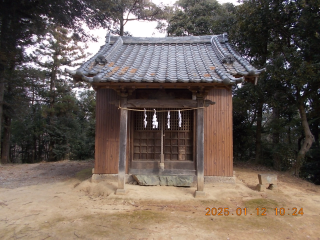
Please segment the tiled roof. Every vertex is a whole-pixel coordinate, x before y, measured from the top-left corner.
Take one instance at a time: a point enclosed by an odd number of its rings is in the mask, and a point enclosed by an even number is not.
[[[178,82],[186,83],[197,82],[214,83],[235,84],[243,81],[245,76],[258,76],[262,70],[257,70],[247,61],[235,52],[230,45],[226,34],[221,35],[207,36],[176,37],[154,38],[120,37],[110,36],[106,36],[106,44],[102,46],[96,55],[95,55],[75,71],[68,71],[76,79],[86,81],[91,83],[112,82],[155,82],[160,83],[167,82],[171,83]]]

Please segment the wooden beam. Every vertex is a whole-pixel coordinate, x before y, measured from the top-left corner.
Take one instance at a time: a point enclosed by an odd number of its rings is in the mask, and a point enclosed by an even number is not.
[[[174,169],[178,170],[180,169],[191,170],[195,170],[195,163],[192,161],[166,161],[164,162],[165,168],[166,170],[170,169]],[[154,169],[158,172],[158,162],[159,164],[158,158],[155,162],[155,160],[150,161],[142,160],[133,160],[131,164],[131,168],[129,171],[130,173],[131,171],[131,169]]]
[[[197,112],[197,119],[196,124],[197,122],[196,131],[196,149],[197,179],[197,189],[195,193],[195,197],[200,197],[205,195],[204,192],[204,109],[200,108],[196,110]],[[203,96],[197,96],[197,102],[199,108],[203,105],[203,100],[204,102]]]
[[[128,100],[127,105],[128,108],[194,108],[198,107],[198,104],[196,100],[187,99],[181,100],[183,99],[130,99],[132,100]],[[211,105],[216,104],[215,103],[209,100],[204,100],[206,101],[203,101],[201,106],[207,107]]]
[[[92,83],[93,86],[100,88],[110,88],[115,89],[115,90],[123,87],[128,88],[143,89],[147,88],[154,89],[158,89],[162,88],[167,89],[176,89],[174,88],[182,89],[199,88],[199,84],[205,88],[226,88],[228,89],[232,87],[230,85],[226,85],[222,83],[191,83],[184,83],[180,82],[174,83],[170,83],[166,82],[162,83],[156,83],[138,82],[140,83],[134,82],[100,82],[98,83]]]
[[[168,175],[166,176],[175,175],[189,175],[194,176],[196,175],[196,171],[195,170],[181,169],[166,169],[160,172],[159,171],[158,169],[130,169],[130,174],[135,174],[135,175],[139,174],[144,175],[156,175],[163,176]]]
[[[126,109],[127,105],[127,94],[122,93],[121,96],[120,107],[121,105],[120,120],[120,129],[119,150],[119,155],[118,176],[118,189],[116,190],[116,194],[121,195],[121,194],[125,194],[125,176],[126,162],[127,134],[127,130],[128,114],[128,110]]]

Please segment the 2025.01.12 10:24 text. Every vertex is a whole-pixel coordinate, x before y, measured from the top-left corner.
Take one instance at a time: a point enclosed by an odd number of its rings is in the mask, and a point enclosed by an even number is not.
[[[204,210],[206,210],[206,216],[233,216],[231,215],[240,216],[247,216],[251,215],[262,216],[267,216],[268,212],[268,211],[273,210],[272,212],[273,212],[275,216],[283,216],[287,215],[296,216],[303,216],[304,212],[303,213],[303,208],[300,208],[300,209],[296,207],[288,208],[281,207],[281,208],[268,209],[264,207],[258,208],[256,208],[254,213],[249,213],[247,208],[246,207],[242,208],[239,207],[234,210],[235,209],[224,208],[220,207],[216,208],[215,207],[211,208],[208,207]]]

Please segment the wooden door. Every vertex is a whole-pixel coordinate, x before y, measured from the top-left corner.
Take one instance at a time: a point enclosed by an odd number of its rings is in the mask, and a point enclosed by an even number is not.
[[[193,125],[193,111],[180,111],[182,120],[181,127],[179,127],[179,123],[178,112],[170,110],[170,127],[169,129],[166,123],[164,130],[164,157],[165,161],[193,161],[193,133],[192,129]]]
[[[144,111],[134,111],[133,136],[131,170],[136,169],[145,169],[158,170],[162,152],[164,155],[165,169],[185,169],[194,170],[193,143],[193,111],[181,111],[182,122],[181,123],[181,127],[179,127],[178,109],[156,109],[156,113],[158,124],[158,128],[152,128],[152,121],[154,113],[152,109],[146,109],[151,111],[147,111],[147,126],[144,127]],[[168,126],[168,111],[170,111],[170,129]]]

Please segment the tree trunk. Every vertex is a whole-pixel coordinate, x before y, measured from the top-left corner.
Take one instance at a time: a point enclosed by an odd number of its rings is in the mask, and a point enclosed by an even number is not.
[[[2,123],[3,109],[4,95],[5,83],[4,85],[5,79],[5,61],[3,58],[1,62],[0,60],[0,153],[1,151],[1,142],[2,136],[1,138],[2,130]],[[10,25],[8,23],[8,19],[3,17],[1,17],[0,20],[1,25],[0,34],[0,55],[6,56],[6,47],[5,39],[7,32],[8,27],[10,27]],[[2,159],[0,159],[0,166],[2,162]]]
[[[121,14],[120,19],[120,36],[123,36],[124,34],[124,23],[123,14]]]
[[[263,103],[261,102],[258,103],[257,117],[257,121],[256,136],[256,148],[255,159],[255,163],[259,163],[260,162],[261,152],[261,141],[262,123],[262,117]]]
[[[49,118],[49,125],[51,129],[51,133],[50,138],[48,152],[48,161],[55,161],[56,159],[56,157],[53,151],[55,143],[55,141],[52,134],[54,125],[54,119],[55,115],[54,111],[55,99],[55,85],[57,73],[58,66],[57,61],[58,63],[57,54],[54,54],[54,61],[53,66],[51,70],[50,87],[50,101],[49,105],[50,109]]]
[[[1,155],[1,159],[3,164],[11,162],[10,161],[10,146],[11,128],[11,118],[6,116],[4,118],[4,124],[3,141]]]
[[[279,149],[280,135],[278,129],[278,127],[275,127],[274,126],[272,135],[273,147],[274,152],[273,153],[273,163],[274,169],[279,170],[281,170],[281,158],[279,154]],[[275,107],[274,109],[273,107],[273,125],[278,125],[279,120],[280,116],[280,112],[279,108]]]
[[[3,75],[4,73],[5,72],[0,70],[1,72],[0,73],[0,152],[2,147],[1,145],[1,141],[2,125],[3,108],[4,94],[4,90],[5,86],[4,81],[4,77]],[[7,163],[3,161],[2,162],[2,157],[0,163],[0,164],[3,163]]]
[[[39,134],[38,137],[38,147],[39,145],[38,150],[38,155],[37,153],[38,157],[38,161],[43,161],[45,158],[46,157],[41,155],[43,155],[42,151],[44,144],[42,140],[42,135]]]
[[[310,129],[307,119],[305,108],[303,103],[300,103],[298,107],[299,109],[300,116],[305,138],[304,139],[303,145],[301,147],[298,153],[296,161],[294,168],[294,174],[297,176],[299,176],[300,170],[305,158],[305,154],[308,152],[312,145],[315,140],[314,137],[311,132]]]
[[[319,118],[316,118],[313,123],[312,126],[310,126],[312,130],[313,136],[314,134],[316,146],[320,147],[319,146],[319,127],[320,123]]]

